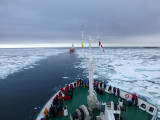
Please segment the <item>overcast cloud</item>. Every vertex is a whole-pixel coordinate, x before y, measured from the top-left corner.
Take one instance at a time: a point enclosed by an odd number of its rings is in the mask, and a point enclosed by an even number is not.
[[[39,44],[46,43],[44,44],[53,43],[77,43],[81,41],[81,25],[84,24],[84,33],[86,38],[90,34],[96,37],[97,33],[97,7],[99,12],[98,16],[99,20],[99,25],[98,30],[101,41],[105,44],[116,44],[124,45],[122,44],[132,45],[136,44],[141,46],[145,45],[150,46],[160,46],[160,0],[0,0],[0,44],[28,44],[32,43],[35,44]]]

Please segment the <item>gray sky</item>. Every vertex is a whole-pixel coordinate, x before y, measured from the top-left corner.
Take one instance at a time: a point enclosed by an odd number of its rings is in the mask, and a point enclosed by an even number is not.
[[[160,0],[0,0],[0,46],[20,44],[22,45],[29,44],[52,44],[63,45],[60,43],[80,43],[81,39],[81,25],[84,24],[84,30],[85,38],[87,39],[88,35],[90,34],[95,37],[97,33],[97,7],[99,12],[98,16],[99,20],[99,35],[102,42],[106,47],[107,45],[112,46],[160,46]],[[85,39],[83,43],[87,42]],[[98,40],[93,41],[96,43]]]

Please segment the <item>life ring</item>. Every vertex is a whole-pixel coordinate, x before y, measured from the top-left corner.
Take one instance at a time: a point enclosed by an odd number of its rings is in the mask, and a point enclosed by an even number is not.
[[[125,98],[128,99],[129,98],[129,94],[125,94]]]

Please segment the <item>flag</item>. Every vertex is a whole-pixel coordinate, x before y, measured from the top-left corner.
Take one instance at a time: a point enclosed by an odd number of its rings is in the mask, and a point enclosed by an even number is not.
[[[84,46],[83,41],[82,43],[82,49]]]
[[[103,51],[104,53],[104,49],[100,41],[99,42],[99,46]]]
[[[101,43],[99,40],[99,45],[100,47]]]

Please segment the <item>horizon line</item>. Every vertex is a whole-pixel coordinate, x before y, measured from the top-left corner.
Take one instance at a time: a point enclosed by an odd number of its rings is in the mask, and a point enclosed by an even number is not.
[[[56,44],[50,43],[47,43],[43,44],[0,44],[0,48],[68,48],[72,47],[72,44],[74,43],[54,43]],[[105,43],[104,42],[103,47],[150,47],[148,48],[155,47],[160,47],[160,46],[158,43],[157,45],[153,44],[142,44],[144,45],[140,44],[109,44]],[[75,48],[81,48],[82,45],[79,43],[75,43],[74,46],[75,44]],[[99,47],[99,45],[94,43],[92,46],[93,47]],[[84,48],[88,48],[88,44],[89,43],[85,44]]]

